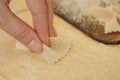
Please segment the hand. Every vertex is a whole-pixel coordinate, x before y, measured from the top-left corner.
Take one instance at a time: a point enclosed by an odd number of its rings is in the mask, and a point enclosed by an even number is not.
[[[33,51],[42,51],[42,43],[43,43],[49,46],[50,45],[49,41],[49,37],[53,37],[56,36],[55,30],[53,26],[53,0],[26,0],[26,2],[30,11],[31,12],[34,26],[34,29],[30,27],[27,23],[24,22],[20,19],[10,10],[9,5],[10,0],[0,0],[0,28],[2,29],[16,39],[29,48]]]

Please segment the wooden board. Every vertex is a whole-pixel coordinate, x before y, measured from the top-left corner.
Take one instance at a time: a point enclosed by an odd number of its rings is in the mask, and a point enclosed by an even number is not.
[[[73,38],[73,44],[68,56],[67,56],[57,63],[55,64],[49,64],[44,61],[40,55],[41,54],[34,53],[27,51],[15,50],[15,40],[9,36],[4,32],[1,29],[0,32],[0,75],[4,77],[7,80],[119,80],[120,78],[120,45],[106,45],[95,41],[84,34],[80,31],[76,29],[71,25],[62,19],[55,15],[54,18],[54,24],[59,36],[65,36]],[[31,16],[28,10],[24,10],[26,8],[18,10],[23,12],[17,13],[16,13],[19,17],[31,25],[32,25],[31,18]],[[17,1],[19,2],[21,0]]]

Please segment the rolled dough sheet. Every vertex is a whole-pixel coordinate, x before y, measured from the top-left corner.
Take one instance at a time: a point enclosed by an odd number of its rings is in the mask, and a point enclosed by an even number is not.
[[[78,28],[84,31],[85,32],[86,32],[85,28],[87,28],[86,26],[90,27],[91,25],[94,26],[93,21],[96,20],[94,21],[99,21],[104,27],[104,33],[106,34],[114,32],[120,32],[120,28],[117,26],[115,25],[118,25],[118,21],[116,22],[115,23],[114,17],[118,18],[119,16],[120,18],[120,7],[119,9],[118,4],[120,4],[118,1],[119,0],[110,1],[112,0],[105,0],[107,1],[99,0],[90,0],[92,1],[84,0],[71,0],[67,1],[63,0],[59,1],[60,0],[55,0],[55,5],[54,9],[55,13],[61,16],[73,24]],[[88,21],[90,23],[87,23],[87,21],[86,16],[87,17],[92,21]],[[89,17],[92,16],[96,17],[96,19],[93,19]],[[110,24],[111,20],[113,24],[114,22],[114,25],[110,25]],[[112,30],[111,28],[112,26]],[[108,26],[109,25],[111,26]]]
[[[116,31],[120,32],[120,24],[118,22],[116,17],[114,17],[111,19],[112,20],[108,22],[105,27],[105,33],[118,32]]]
[[[90,37],[100,42],[102,42],[106,44],[114,44],[119,43],[119,38],[120,32],[119,34],[117,29],[117,32],[116,32],[116,28],[115,31],[113,27],[112,31],[113,32],[117,33],[118,33],[118,35],[114,34],[106,34],[110,31],[109,30],[107,31],[108,28],[105,29],[104,27],[106,27],[104,22],[107,20],[102,19],[97,19],[89,14],[90,9],[97,7],[104,8],[112,6],[114,6],[118,7],[119,4],[120,6],[120,0],[55,0],[54,12],[58,15],[65,19],[66,20],[74,25],[74,27],[76,27],[80,30],[82,31]],[[99,17],[104,16],[102,17],[108,18],[106,19],[110,21],[111,21],[114,16],[112,18],[110,17],[114,14],[108,11],[108,13],[111,13],[109,14],[108,14],[104,12],[105,10],[99,15]],[[116,9],[116,8],[113,10],[116,14],[117,12],[117,16],[120,15],[118,14],[120,9]]]
[[[43,44],[43,53],[42,51],[41,55],[46,62],[50,63],[54,63],[60,60],[65,56],[66,56],[69,50],[70,50],[72,39],[68,38],[53,37],[50,38],[51,47],[47,47],[47,46]],[[28,51],[29,49],[25,47],[25,46],[18,42],[16,42],[16,49]]]
[[[89,0],[91,1],[87,0],[68,0],[70,1],[66,0],[55,0],[54,12],[59,15],[63,17],[63,18],[67,20],[73,24],[77,27],[79,28],[78,25],[80,26],[84,26],[86,24],[86,20],[84,23],[84,19],[87,18],[82,16],[89,16],[89,10],[90,10],[95,7],[99,7],[104,8],[110,6],[116,6],[117,8],[119,4],[120,6],[120,1],[118,0]],[[111,16],[110,17],[112,16],[110,15],[114,15],[110,13],[112,12],[108,12],[104,10],[106,12],[110,14],[107,14],[107,17]],[[119,12],[118,7],[117,9],[114,7],[115,8],[114,10],[118,12]],[[89,26],[92,24],[87,24],[87,26]],[[103,16],[106,17],[106,15]]]
[[[99,7],[95,7],[89,10],[91,11],[89,12],[91,16],[92,15],[93,16],[101,22],[102,22],[106,23],[104,25],[105,34],[111,33],[114,32],[120,32],[120,25],[117,19],[120,18],[120,8],[115,6],[110,6],[105,8]]]

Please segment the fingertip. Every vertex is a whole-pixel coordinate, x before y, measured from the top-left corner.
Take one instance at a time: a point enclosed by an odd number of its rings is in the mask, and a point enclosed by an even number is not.
[[[42,52],[42,44],[40,44],[37,40],[34,40],[30,41],[27,45],[27,47],[31,49],[32,51],[37,52]]]
[[[46,45],[49,46],[50,46],[50,41],[48,36],[44,36],[40,38],[41,42]]]

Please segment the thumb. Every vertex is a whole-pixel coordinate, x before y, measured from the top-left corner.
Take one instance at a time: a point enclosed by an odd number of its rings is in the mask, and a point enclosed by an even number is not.
[[[21,20],[10,11],[9,9],[7,10],[4,9],[0,14],[0,28],[2,29],[16,39],[26,46],[33,51],[40,51],[38,52],[42,51],[42,46],[41,42],[38,37],[35,31],[33,30],[35,29],[33,29],[27,24]]]

